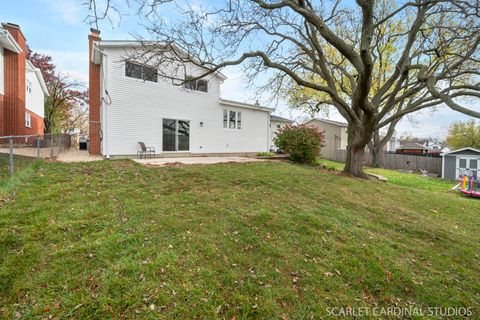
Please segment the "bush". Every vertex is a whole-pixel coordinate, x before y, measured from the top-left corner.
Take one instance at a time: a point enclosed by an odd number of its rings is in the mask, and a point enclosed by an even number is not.
[[[255,155],[258,157],[266,157],[271,158],[275,157],[275,153],[271,152],[259,152]]]
[[[304,125],[288,125],[278,131],[275,140],[275,145],[282,150],[290,155],[291,159],[296,162],[313,164],[320,155],[320,151],[324,144],[324,131],[312,126]]]

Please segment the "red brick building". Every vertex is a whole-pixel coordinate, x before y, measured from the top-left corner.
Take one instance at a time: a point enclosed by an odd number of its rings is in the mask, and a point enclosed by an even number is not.
[[[11,23],[3,23],[0,28],[0,136],[42,134],[44,131],[44,100],[48,92],[40,70],[34,67],[31,62],[26,59],[26,39],[19,26]]]

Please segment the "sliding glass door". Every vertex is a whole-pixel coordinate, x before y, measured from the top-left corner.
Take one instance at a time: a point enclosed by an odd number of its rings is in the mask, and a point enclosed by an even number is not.
[[[163,151],[189,151],[189,139],[190,135],[189,128],[189,121],[178,120],[172,119],[163,119]]]

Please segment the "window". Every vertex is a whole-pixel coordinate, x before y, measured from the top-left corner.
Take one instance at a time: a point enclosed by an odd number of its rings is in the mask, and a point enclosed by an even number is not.
[[[241,129],[242,127],[242,123],[241,112],[237,111],[225,110],[223,110],[223,128],[234,129]]]
[[[125,73],[126,76],[129,77],[139,79],[146,81],[154,82],[158,82],[158,74],[156,69],[152,67],[145,66],[140,64],[130,62],[126,62]]]
[[[184,86],[186,89],[204,92],[208,92],[208,81],[203,79],[198,79],[196,80],[191,80],[186,82]],[[192,77],[187,77],[187,81],[190,78]]]
[[[190,137],[189,126],[190,126],[189,121],[176,120],[172,119],[163,119],[163,151],[189,151],[189,135]]]
[[[31,128],[31,115],[29,113],[25,113],[25,126],[29,128]]]
[[[478,163],[480,159],[472,158],[458,158],[457,161],[457,169],[456,167],[457,174],[457,178],[462,178],[465,174],[468,178],[473,176],[475,180],[478,179],[478,167],[479,163]]]
[[[279,125],[278,123],[276,126],[277,129],[280,129],[281,127],[280,123]]]

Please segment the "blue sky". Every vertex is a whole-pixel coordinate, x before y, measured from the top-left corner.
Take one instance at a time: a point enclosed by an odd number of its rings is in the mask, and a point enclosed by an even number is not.
[[[0,22],[12,22],[20,25],[27,39],[29,45],[33,50],[51,55],[60,71],[86,83],[88,79],[88,45],[87,38],[90,26],[84,20],[87,15],[86,8],[81,6],[82,0],[10,0],[3,1],[0,16]],[[408,132],[415,136],[424,137],[444,137],[448,130],[448,126],[452,121],[465,120],[469,118],[446,108],[441,108],[433,113],[428,110],[415,114],[412,118],[413,122],[405,119],[397,126],[398,135]],[[253,93],[245,87],[239,67],[232,67],[223,71],[229,79],[222,85],[222,97],[252,103]],[[132,38],[132,32],[142,33],[143,28],[137,19],[133,16],[126,16],[113,28],[107,21],[100,24],[102,39],[123,39]],[[306,115],[299,112],[290,110],[286,105],[277,106],[277,114],[298,120],[307,119]],[[333,120],[342,120],[338,113],[332,111],[329,116]]]

